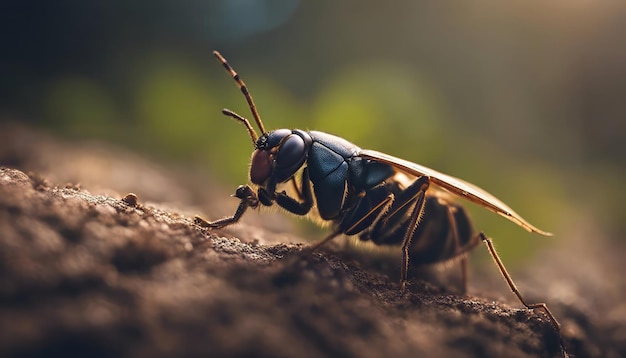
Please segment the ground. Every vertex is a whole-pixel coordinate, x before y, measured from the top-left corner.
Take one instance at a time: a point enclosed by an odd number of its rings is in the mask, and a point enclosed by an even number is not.
[[[207,230],[193,224],[194,205],[171,207],[172,198],[186,197],[184,187],[155,166],[112,149],[86,149],[64,144],[21,127],[4,128],[0,141],[0,213],[0,356],[29,357],[44,356],[119,357],[202,356],[341,357],[420,356],[491,357],[562,356],[558,334],[543,314],[525,309],[513,298],[505,302],[495,301],[483,292],[460,293],[454,286],[415,276],[406,292],[401,292],[396,277],[334,244],[316,253],[307,253],[305,240],[282,230],[278,232],[253,217],[232,231]],[[533,268],[529,275],[522,275],[522,284],[546,290],[529,292],[535,297],[544,297],[563,325],[562,336],[570,356],[626,356],[626,305],[622,302],[621,255],[612,256],[608,250],[600,252],[602,264],[594,265],[581,263],[579,268],[563,272],[566,263],[579,258],[573,254]],[[94,194],[75,183],[63,183],[77,173],[69,163],[77,164],[81,155],[90,155],[96,167],[116,160],[125,163],[134,176],[112,189],[94,186]],[[206,205],[222,213],[223,199],[208,189]],[[139,184],[151,200],[114,191]],[[141,182],[137,170],[150,172],[153,183]],[[48,158],[64,152],[63,161]],[[28,172],[32,167],[46,173]],[[81,176],[89,184],[89,175]],[[586,251],[591,262],[593,252]]]

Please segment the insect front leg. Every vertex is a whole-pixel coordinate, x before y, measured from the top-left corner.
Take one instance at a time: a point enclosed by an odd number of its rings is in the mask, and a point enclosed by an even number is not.
[[[241,200],[234,214],[234,215],[213,221],[209,222],[198,216],[195,216],[194,221],[198,226],[213,228],[221,228],[238,222],[245,212],[248,207],[256,208],[259,204],[259,199],[250,186],[246,185],[242,185],[237,188],[235,193],[233,196]]]
[[[313,199],[308,171],[308,168],[304,168],[300,182],[301,188],[299,188],[294,184],[296,191],[296,195],[300,198],[296,199],[289,196],[284,192],[275,193],[275,202],[284,209],[296,215],[305,215],[309,212],[313,205]]]

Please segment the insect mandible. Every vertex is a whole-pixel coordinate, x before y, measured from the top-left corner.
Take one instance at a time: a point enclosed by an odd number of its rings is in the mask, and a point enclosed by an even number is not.
[[[289,129],[266,130],[246,85],[219,52],[213,51],[214,55],[236,82],[247,102],[260,133],[260,137],[248,120],[228,109],[223,109],[222,113],[242,123],[246,128],[254,146],[250,168],[250,184],[238,186],[234,195],[241,202],[232,216],[209,222],[197,216],[194,222],[202,227],[221,228],[238,222],[248,208],[277,205],[288,212],[302,216],[313,214],[332,223],[332,232],[309,248],[313,251],[339,235],[358,235],[358,239],[380,245],[401,245],[401,291],[406,288],[409,259],[414,263],[429,264],[460,257],[464,289],[467,281],[467,262],[466,253],[481,242],[485,243],[488,250],[510,288],[524,306],[529,309],[542,309],[560,335],[560,325],[545,303],[526,303],[494,248],[492,241],[483,233],[475,230],[465,209],[453,200],[454,196],[460,197],[502,216],[528,231],[547,236],[553,235],[533,226],[501,201],[481,188],[465,181],[417,164],[376,151],[363,149],[342,138],[324,132]]]

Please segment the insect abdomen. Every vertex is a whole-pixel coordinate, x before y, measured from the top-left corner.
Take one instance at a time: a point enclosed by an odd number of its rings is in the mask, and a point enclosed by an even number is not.
[[[448,202],[437,196],[427,195],[423,215],[417,228],[412,236],[411,243],[409,250],[412,264],[430,264],[445,261],[456,257],[470,250],[481,241],[478,237],[467,213],[463,207],[453,202]],[[399,219],[386,221],[382,220],[371,230],[364,232],[358,237],[362,240],[370,240],[377,245],[399,245],[403,242],[413,205],[407,205]],[[390,183],[386,188],[391,192],[398,191],[396,183]],[[402,194],[394,193],[398,196]]]
[[[433,196],[427,196],[425,205],[424,214],[420,223],[413,236],[410,249],[410,259],[415,264],[429,264],[449,260],[467,252],[480,243],[479,239],[467,213],[463,207],[453,202],[442,202],[440,198]]]

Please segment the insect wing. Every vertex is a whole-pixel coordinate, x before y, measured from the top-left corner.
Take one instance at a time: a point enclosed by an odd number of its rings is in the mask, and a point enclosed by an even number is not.
[[[498,214],[517,224],[529,232],[534,232],[546,236],[550,236],[553,234],[540,230],[529,223],[500,200],[477,186],[460,179],[436,171],[427,167],[383,153],[371,150],[362,150],[357,154],[361,157],[379,161],[390,165],[400,170],[416,176],[428,176],[433,184],[478,205],[482,206],[489,210]]]

